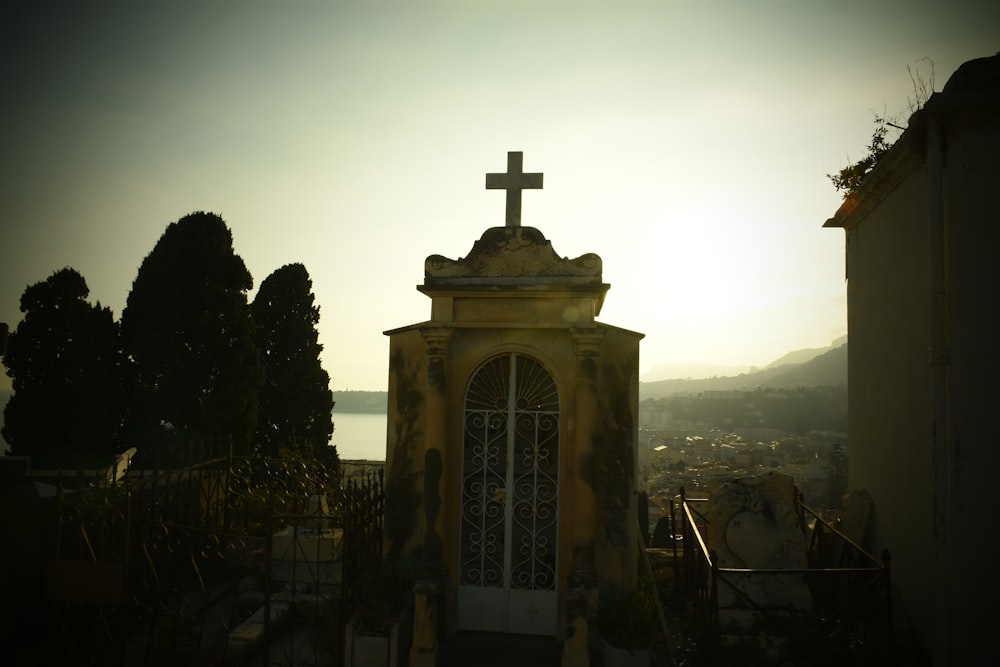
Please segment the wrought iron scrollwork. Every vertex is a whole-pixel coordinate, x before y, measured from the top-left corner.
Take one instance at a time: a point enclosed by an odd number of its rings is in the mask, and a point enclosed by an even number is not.
[[[506,354],[494,358],[479,368],[469,386],[466,397],[463,455],[462,542],[460,581],[461,585],[540,590],[554,590],[557,526],[559,428],[559,406],[557,389],[551,376],[543,366],[531,358],[514,354]]]

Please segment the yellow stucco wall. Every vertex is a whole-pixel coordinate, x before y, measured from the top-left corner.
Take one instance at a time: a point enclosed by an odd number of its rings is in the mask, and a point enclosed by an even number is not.
[[[419,559],[446,581],[446,627],[453,630],[460,536],[464,401],[470,380],[481,365],[497,355],[512,352],[534,358],[550,372],[559,393],[560,415],[557,576],[558,628],[565,623],[565,599],[569,578],[580,570],[602,582],[633,584],[637,568],[637,466],[639,334],[594,321],[608,285],[601,284],[599,271],[590,278],[531,275],[521,285],[503,275],[499,286],[440,282],[420,288],[432,298],[430,321],[389,332],[389,394],[386,463],[386,549]]]

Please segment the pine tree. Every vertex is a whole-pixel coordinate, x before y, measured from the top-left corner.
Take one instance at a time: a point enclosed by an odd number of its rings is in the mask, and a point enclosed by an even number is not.
[[[322,367],[319,356],[322,348],[318,341],[319,308],[315,306],[311,280],[305,267],[300,263],[285,265],[274,272],[262,282],[251,308],[256,327],[256,339],[265,369],[265,381],[260,396],[256,444],[264,454],[275,457],[283,447],[326,460],[335,452],[328,444],[333,431],[332,411],[334,403],[329,385],[330,377]]]
[[[123,347],[135,363],[135,380],[127,423],[130,443],[138,449],[137,459],[149,465],[189,464],[209,457],[248,452],[256,425],[258,397],[263,378],[247,296],[253,280],[242,259],[234,252],[231,232],[220,216],[198,211],[171,223],[139,268],[121,320]]]
[[[119,440],[122,413],[124,360],[120,350],[118,325],[114,321],[110,309],[88,303],[89,289],[83,276],[73,269],[63,268],[44,281],[27,287],[21,298],[20,307],[25,316],[9,339],[4,361],[12,378],[14,392],[4,411],[3,437],[11,445],[11,454],[32,456],[33,467],[96,467],[108,465],[121,448]]]

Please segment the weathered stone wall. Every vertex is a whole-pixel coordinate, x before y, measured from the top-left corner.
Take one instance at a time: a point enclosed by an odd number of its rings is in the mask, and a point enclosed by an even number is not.
[[[594,518],[597,528],[595,537],[596,573],[603,582],[632,586],[637,576],[638,505],[636,493],[638,406],[638,340],[612,328],[607,328],[597,364],[597,387],[598,403],[596,419],[591,437],[593,444],[596,514]]]
[[[389,362],[389,397],[387,427],[385,495],[385,552],[422,558],[422,534],[426,529],[423,516],[424,450],[424,396],[427,382],[425,344],[417,330],[400,333],[390,339]]]

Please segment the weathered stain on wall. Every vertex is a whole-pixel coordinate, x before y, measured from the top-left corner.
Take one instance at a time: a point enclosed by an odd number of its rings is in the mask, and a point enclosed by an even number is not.
[[[443,474],[443,465],[440,449],[429,449],[424,456],[424,509],[426,520],[426,524],[423,548],[424,563],[438,565],[443,562],[443,541],[440,535],[435,531],[435,527],[442,503],[440,492]]]
[[[419,426],[424,400],[419,381],[419,366],[400,346],[390,351],[390,374],[395,386],[392,403],[388,408],[395,418],[389,421],[394,432],[389,433],[391,450],[388,454],[389,464],[386,483],[385,522],[386,551],[391,554],[399,554],[416,532],[418,513],[422,498],[417,486],[419,468],[414,460],[414,452],[422,448],[423,434]]]
[[[619,366],[606,364],[603,368],[603,391],[601,397],[600,421],[593,437],[597,454],[598,468],[597,476],[601,481],[599,492],[599,502],[604,512],[603,532],[609,543],[618,546],[626,546],[629,538],[630,517],[625,514],[631,505],[635,464],[632,437],[633,422],[627,399],[628,393]]]

